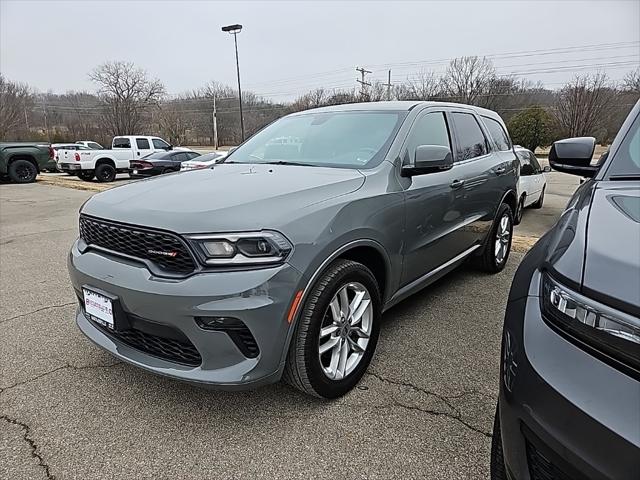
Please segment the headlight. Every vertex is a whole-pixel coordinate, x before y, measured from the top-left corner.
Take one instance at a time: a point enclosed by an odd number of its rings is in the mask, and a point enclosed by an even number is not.
[[[282,234],[272,231],[262,231],[260,232],[251,232],[204,235],[194,235],[187,237],[193,245],[201,260],[204,264],[217,266],[228,265],[258,265],[275,264],[283,262],[292,250],[292,245]]]
[[[590,347],[634,370],[636,374],[640,374],[640,319],[602,304],[571,290],[551,278],[548,274],[544,274],[542,282],[541,305],[544,316],[553,325]]]

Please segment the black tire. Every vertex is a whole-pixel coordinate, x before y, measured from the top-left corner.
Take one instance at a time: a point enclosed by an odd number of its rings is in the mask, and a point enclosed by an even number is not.
[[[94,171],[90,170],[82,170],[76,174],[81,179],[85,181],[91,181],[94,177]]]
[[[521,223],[523,215],[525,201],[526,199],[526,194],[523,194],[521,197],[517,207],[517,210],[514,217],[514,225],[518,225]]]
[[[117,173],[115,168],[111,164],[104,163],[97,166],[95,170],[95,174],[97,181],[101,183],[110,182],[114,181]]]
[[[499,412],[499,406],[497,406],[494,420],[490,461],[490,480],[508,480],[503,454],[503,446],[501,436]]]
[[[499,208],[493,225],[480,255],[475,258],[477,267],[481,270],[493,274],[502,271],[507,263],[510,252],[513,234],[513,214],[510,206],[503,202]],[[500,261],[496,258],[495,249],[498,230],[504,217],[507,218],[509,235],[505,242],[506,252]]]
[[[169,168],[164,168],[161,172],[161,174],[166,174],[173,173],[174,171],[173,169]]]
[[[300,311],[299,317],[288,352],[283,378],[286,382],[303,392],[317,397],[329,399],[340,397],[355,387],[367,369],[375,350],[378,338],[381,315],[381,297],[378,284],[374,276],[366,266],[354,261],[339,259],[329,266],[312,287]],[[357,282],[364,286],[370,294],[372,309],[372,327],[368,343],[362,357],[354,370],[345,377],[339,380],[330,379],[323,371],[318,350],[320,330],[326,315],[330,315],[329,304],[340,288],[352,282]]]
[[[22,184],[27,183],[31,183],[35,181],[38,173],[36,166],[30,161],[22,159],[19,159],[14,161],[9,165],[8,172],[9,177],[12,182]]]
[[[532,205],[532,208],[536,209],[540,209],[543,207],[545,191],[546,187],[547,186],[543,187],[543,188],[539,198],[537,202]]]

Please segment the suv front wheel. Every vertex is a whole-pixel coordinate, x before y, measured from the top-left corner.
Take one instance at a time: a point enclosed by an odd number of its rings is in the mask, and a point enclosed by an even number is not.
[[[339,259],[330,266],[312,288],[303,306],[289,350],[284,373],[285,381],[304,392],[322,398],[334,398],[344,395],[356,385],[363,375],[372,358],[377,343],[381,313],[381,296],[376,279],[367,267],[357,262]]]
[[[513,214],[510,206],[503,202],[500,207],[491,230],[481,253],[476,259],[476,263],[480,269],[489,273],[497,273],[503,270],[507,262],[510,252],[512,242],[513,230]]]

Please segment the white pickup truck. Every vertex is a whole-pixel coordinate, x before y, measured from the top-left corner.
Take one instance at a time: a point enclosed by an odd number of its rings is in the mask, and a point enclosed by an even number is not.
[[[100,182],[110,182],[114,180],[117,173],[128,173],[130,166],[130,160],[138,159],[154,152],[172,150],[173,146],[159,137],[147,136],[118,136],[113,138],[111,149],[97,150],[93,149],[69,150],[62,150],[58,151],[59,158],[57,165],[59,170],[75,174],[82,179],[88,181],[95,177]]]

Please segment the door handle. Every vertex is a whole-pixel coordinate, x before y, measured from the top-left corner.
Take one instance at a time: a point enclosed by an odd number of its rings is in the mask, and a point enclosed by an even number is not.
[[[464,184],[465,183],[464,180],[461,180],[457,179],[452,182],[451,181],[450,187],[454,189],[456,189],[461,188]]]
[[[494,169],[494,171],[496,175],[500,175],[506,172],[506,168],[504,167],[498,167]]]

